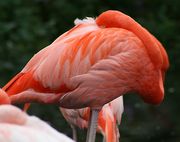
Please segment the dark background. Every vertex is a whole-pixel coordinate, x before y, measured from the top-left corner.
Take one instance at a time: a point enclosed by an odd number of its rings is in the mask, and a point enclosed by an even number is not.
[[[23,67],[32,56],[41,49],[49,44],[60,35],[72,27],[75,18],[83,18],[87,16],[97,17],[102,12],[111,9],[119,10],[129,15],[145,27],[159,39],[165,47],[168,53],[171,65],[166,77],[165,90],[166,95],[163,103],[158,106],[153,106],[145,104],[134,94],[125,95],[124,98],[125,106],[125,110],[120,128],[122,142],[180,142],[180,94],[179,80],[180,78],[180,53],[178,47],[180,47],[180,0],[110,0],[0,0],[0,86],[2,87],[12,77],[22,69]],[[58,110],[57,106],[52,106],[33,104],[28,113],[38,116],[49,123],[58,130],[71,136],[71,130],[69,126],[62,117]],[[80,130],[78,132],[80,142],[84,142],[86,131]],[[102,138],[99,134],[97,142]]]

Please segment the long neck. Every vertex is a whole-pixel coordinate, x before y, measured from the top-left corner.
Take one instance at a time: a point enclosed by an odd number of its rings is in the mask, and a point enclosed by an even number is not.
[[[160,48],[163,48],[161,44],[159,44],[159,43],[155,37],[153,36],[144,28],[134,20],[130,17],[118,11],[110,11],[112,10],[102,13],[96,20],[96,22],[99,26],[112,27],[122,28],[128,30],[132,32],[138,37],[139,37],[145,46],[149,56],[150,56],[151,59],[155,66],[155,67],[159,68],[162,66],[163,62],[163,58],[161,54]]]

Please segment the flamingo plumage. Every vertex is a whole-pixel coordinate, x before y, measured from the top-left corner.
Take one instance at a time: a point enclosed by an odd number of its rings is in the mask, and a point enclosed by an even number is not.
[[[129,92],[136,92],[145,102],[153,104],[158,104],[164,99],[164,90],[163,83],[164,75],[169,66],[168,56],[164,48],[158,40],[144,28],[130,17],[118,11],[109,10],[103,13],[96,18],[97,19],[88,18],[82,21],[76,21],[76,26],[59,37],[51,44],[36,54],[31,59],[19,74],[18,74],[8,83],[2,88],[10,97],[12,103],[20,103],[35,102],[57,104],[61,107],[72,109],[90,107],[92,111],[92,114],[89,125],[88,135],[87,140],[93,142],[95,139],[95,132],[98,113],[105,104]]]
[[[18,108],[14,106],[10,105],[10,100],[6,93],[2,90],[0,89],[1,94],[0,97],[0,103],[4,105],[0,105],[0,142],[47,142],[51,141],[52,142],[57,142],[61,141],[66,142],[73,142],[73,140],[72,140],[66,136],[60,133],[50,126],[45,122],[34,116],[30,116]]]
[[[3,142],[49,142],[61,142],[59,141],[66,142],[74,142],[71,139],[55,130],[55,129],[51,127],[45,122],[41,120],[37,117],[33,116],[29,116],[22,111],[18,108],[14,106],[10,105],[1,105],[0,108],[0,141]]]
[[[120,134],[119,135],[119,130],[117,124],[119,125],[121,122],[122,114],[124,110],[123,101],[123,100],[122,96],[118,97],[118,98],[103,106],[100,112],[99,111],[98,120],[97,131],[101,133],[102,134],[104,138],[103,139],[107,142],[119,142]],[[73,139],[78,142],[77,137],[76,127],[81,128],[81,129],[88,128],[88,124],[90,113],[90,108],[76,109],[70,109],[60,108],[60,110],[62,113],[64,117],[70,125],[73,131]]]

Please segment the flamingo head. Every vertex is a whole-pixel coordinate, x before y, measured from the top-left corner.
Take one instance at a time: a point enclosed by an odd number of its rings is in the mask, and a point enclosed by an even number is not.
[[[160,104],[162,101],[164,97],[164,90],[165,74],[167,70],[169,67],[169,62],[167,54],[165,50],[161,44],[160,43],[160,42],[155,39],[155,40],[159,46],[160,54],[162,61],[162,63],[160,67],[158,68],[154,66],[150,67],[149,72],[147,66],[147,70],[144,71],[144,75],[141,76],[142,81],[140,87],[141,85],[140,91],[139,93],[145,102],[152,104]]]
[[[153,71],[155,72],[151,72],[149,76],[144,76],[144,74],[141,78],[139,90],[138,89],[138,94],[140,94],[140,96],[144,101],[145,102],[151,104],[159,104],[163,101],[164,97],[164,87],[163,83],[164,78],[161,71]]]

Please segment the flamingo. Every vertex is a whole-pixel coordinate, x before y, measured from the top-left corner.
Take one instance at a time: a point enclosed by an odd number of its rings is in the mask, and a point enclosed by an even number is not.
[[[123,99],[121,95],[120,97],[119,97],[107,104],[103,106],[99,114],[98,119],[98,125],[97,129],[103,136],[103,141],[110,142],[119,142],[119,138],[120,136],[118,127],[116,123],[120,124],[122,116],[123,110],[124,112]],[[72,129],[73,135],[73,139],[78,142],[77,137],[76,127],[78,127],[82,129],[88,127],[88,123],[90,114],[90,108],[76,109],[71,109],[61,108],[60,106],[60,111],[61,111],[64,117],[70,125]]]
[[[164,97],[164,89],[163,85],[165,73],[169,66],[168,56],[162,44],[150,33],[133,19],[119,11],[110,10],[102,13],[96,19],[90,18],[75,21],[76,25],[71,29],[59,37],[51,44],[34,55],[30,61],[26,65],[20,73],[19,73],[13,78],[2,88],[10,97],[12,103],[26,103],[35,102],[49,104],[57,104],[58,106],[70,109],[78,109],[88,107],[90,108],[90,117],[88,127],[87,142],[94,142],[95,140],[98,114],[102,107],[107,103],[129,92],[134,92],[140,96],[146,103],[153,104],[160,104]]]
[[[61,141],[66,142],[74,142],[71,139],[55,130],[55,129],[51,127],[45,122],[39,119],[38,117],[34,116],[30,116],[28,115],[18,108],[14,106],[10,105],[9,106],[10,101],[7,95],[6,97],[5,94],[2,90],[0,90],[1,94],[4,94],[4,96],[1,95],[0,97],[0,101],[3,100],[3,105],[0,105],[0,142],[48,142],[57,142]]]

